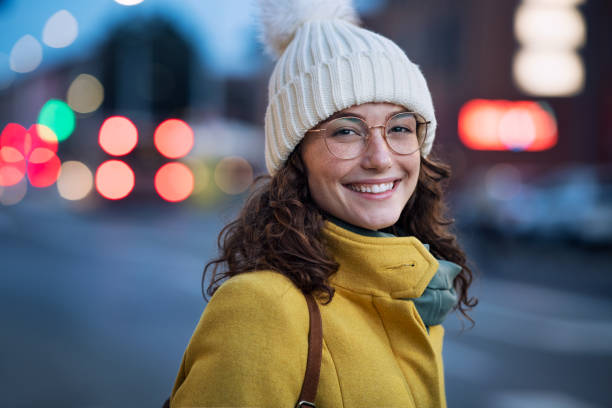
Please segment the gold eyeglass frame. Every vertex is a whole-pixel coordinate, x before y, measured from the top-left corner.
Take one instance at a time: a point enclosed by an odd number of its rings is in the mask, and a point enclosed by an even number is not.
[[[401,111],[403,112],[398,112],[387,119],[384,125],[380,125],[368,126],[367,122],[361,118],[356,116],[344,116],[330,120],[329,122],[340,119],[356,119],[364,123],[368,129],[368,136],[363,148],[356,156],[349,158],[345,158],[339,157],[332,152],[327,142],[325,135],[319,132],[326,132],[327,128],[315,129],[310,129],[305,133],[315,132],[319,133],[324,140],[327,149],[331,155],[341,160],[352,160],[362,155],[366,151],[369,146],[372,135],[371,129],[378,128],[382,128],[383,137],[388,147],[393,153],[404,156],[413,154],[420,150],[427,136],[428,127],[431,121],[426,121],[422,115],[413,111]],[[418,149],[409,153],[399,153],[389,143],[385,130],[389,122],[390,121],[397,116],[403,114],[414,114],[417,122],[417,130]],[[419,139],[419,132],[418,125],[425,125],[424,135],[420,141]],[[423,119],[423,121],[419,121],[419,119]]]

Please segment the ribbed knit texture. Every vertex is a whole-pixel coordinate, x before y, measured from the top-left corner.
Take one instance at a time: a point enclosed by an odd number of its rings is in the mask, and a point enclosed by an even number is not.
[[[419,113],[430,123],[427,136],[420,153],[425,157],[429,153],[435,136],[436,124],[432,100],[424,77],[419,69],[394,42],[378,34],[340,19],[306,21],[296,32],[294,37],[278,60],[269,81],[269,104],[266,112],[265,123],[266,147],[265,152],[268,171],[273,174],[281,167],[307,131],[336,112],[358,104],[373,102],[387,102],[397,104]]]

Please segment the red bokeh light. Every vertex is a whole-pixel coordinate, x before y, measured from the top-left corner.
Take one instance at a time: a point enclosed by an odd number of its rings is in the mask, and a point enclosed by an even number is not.
[[[136,126],[128,118],[121,116],[113,116],[106,119],[100,128],[99,135],[99,143],[102,149],[107,153],[114,156],[120,156],[128,154],[136,147],[138,140],[138,132]]]
[[[460,139],[464,145],[475,150],[504,150],[539,151],[552,148],[557,142],[557,128],[555,118],[539,104],[531,101],[521,101],[489,100],[477,99],[468,102],[460,109],[458,121],[458,131]]]
[[[56,154],[58,147],[57,136],[49,127],[35,123],[27,130],[21,125],[14,123],[8,123],[0,135],[0,186],[10,186],[18,183],[27,175],[33,187],[46,187],[54,183],[59,175],[60,161]]]
[[[118,200],[126,197],[133,190],[135,183],[135,176],[133,171],[125,162],[118,160],[108,160],[100,165],[96,171],[95,180],[96,190],[104,197],[111,200]]]
[[[183,157],[189,153],[193,146],[194,142],[194,133],[191,127],[184,121],[177,119],[168,119],[161,123],[156,129],[154,135],[154,143],[159,152],[164,156],[171,159],[175,159]]]
[[[58,142],[57,137],[53,131],[45,125],[35,124],[26,130],[23,126],[15,123],[8,123],[0,136],[0,147],[12,147],[18,150],[28,161],[30,153],[35,149],[41,147],[56,153],[58,149]]]
[[[60,159],[58,157],[53,151],[43,147],[37,147],[31,152],[27,166],[27,172],[29,181],[32,186],[41,188],[50,186],[56,182],[59,176],[61,165]]]
[[[176,162],[172,162],[164,165],[157,171],[154,182],[155,188],[160,196],[167,201],[174,202],[182,201],[189,197],[193,191],[194,187],[194,176],[191,170],[184,164]]]
[[[26,171],[26,161],[22,153],[16,148],[8,146],[0,147],[0,186],[4,187],[16,185],[24,178]]]

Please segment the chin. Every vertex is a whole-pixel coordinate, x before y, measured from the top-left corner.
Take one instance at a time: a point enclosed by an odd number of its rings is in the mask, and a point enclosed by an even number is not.
[[[396,223],[399,218],[399,216],[395,218],[383,217],[379,218],[381,219],[360,220],[360,222],[354,224],[360,227],[372,230],[380,230],[392,226]]]

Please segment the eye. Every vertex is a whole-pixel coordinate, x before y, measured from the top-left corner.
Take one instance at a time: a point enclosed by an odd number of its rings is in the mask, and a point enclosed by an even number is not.
[[[332,132],[332,137],[352,136],[360,136],[360,135],[356,130],[348,128],[341,128]]]
[[[395,126],[391,128],[390,129],[390,133],[414,133],[415,131],[414,129],[406,127],[400,126]]]

